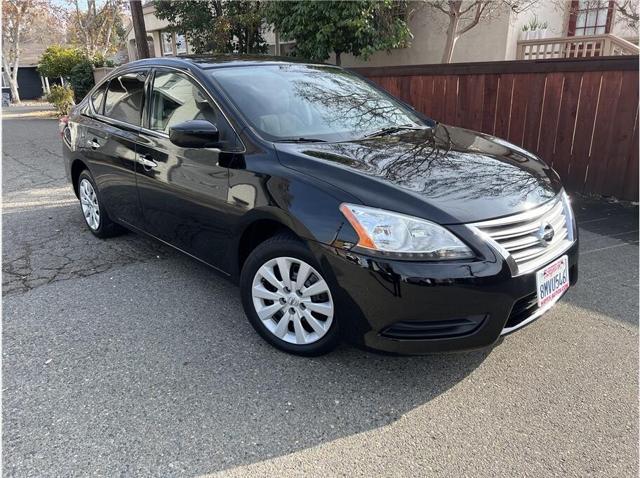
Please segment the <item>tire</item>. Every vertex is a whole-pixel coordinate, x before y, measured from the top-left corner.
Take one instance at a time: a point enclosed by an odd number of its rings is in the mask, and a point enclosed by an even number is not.
[[[81,210],[87,226],[90,231],[96,236],[100,238],[106,238],[115,236],[123,233],[126,230],[112,221],[109,217],[100,199],[100,194],[93,178],[89,171],[86,169],[79,174],[77,187],[80,203]]]
[[[331,293],[331,285],[318,263],[302,242],[290,234],[283,233],[266,240],[253,250],[245,262],[241,272],[240,280],[241,296],[245,313],[252,326],[268,343],[281,350],[292,354],[304,356],[316,356],[326,354],[335,348],[339,342],[339,328],[336,315],[334,294]],[[289,282],[280,272],[281,268],[289,270]],[[305,275],[305,281],[296,281],[301,272]]]

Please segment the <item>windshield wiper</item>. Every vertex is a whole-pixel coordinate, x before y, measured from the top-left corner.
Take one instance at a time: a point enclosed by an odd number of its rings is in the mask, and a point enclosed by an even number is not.
[[[364,136],[363,139],[384,136],[391,134],[398,131],[405,130],[420,130],[429,129],[429,127],[425,127],[408,125],[395,125],[397,126],[392,126],[380,129]]]
[[[318,138],[311,138],[300,137],[296,138],[286,138],[278,140],[275,142],[286,143],[313,143],[326,142],[328,141]]]

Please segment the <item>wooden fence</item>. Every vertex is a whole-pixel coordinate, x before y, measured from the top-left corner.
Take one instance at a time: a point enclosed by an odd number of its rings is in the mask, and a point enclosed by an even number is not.
[[[626,57],[604,57],[593,59],[519,61],[354,69],[429,116],[443,123],[485,132],[507,140],[539,155],[560,174],[568,190],[586,193],[595,193],[634,201],[638,201],[638,56]]]

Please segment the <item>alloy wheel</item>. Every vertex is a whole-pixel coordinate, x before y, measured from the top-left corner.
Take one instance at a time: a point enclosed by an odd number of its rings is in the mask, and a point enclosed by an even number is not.
[[[80,199],[83,213],[88,226],[95,231],[100,227],[100,212],[97,195],[92,184],[89,180],[83,178],[80,183],[79,187]]]
[[[333,321],[334,311],[334,303],[327,283],[316,269],[301,259],[289,257],[277,257],[266,262],[257,270],[252,283],[252,299],[257,315],[267,330],[280,339],[291,344],[302,345],[312,344],[324,337],[329,330]]]

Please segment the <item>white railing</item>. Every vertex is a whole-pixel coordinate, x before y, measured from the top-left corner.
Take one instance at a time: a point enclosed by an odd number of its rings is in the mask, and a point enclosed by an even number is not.
[[[611,34],[566,37],[525,40],[517,41],[517,60],[529,60],[563,58],[589,58],[603,56],[638,55],[640,50],[635,44]]]

